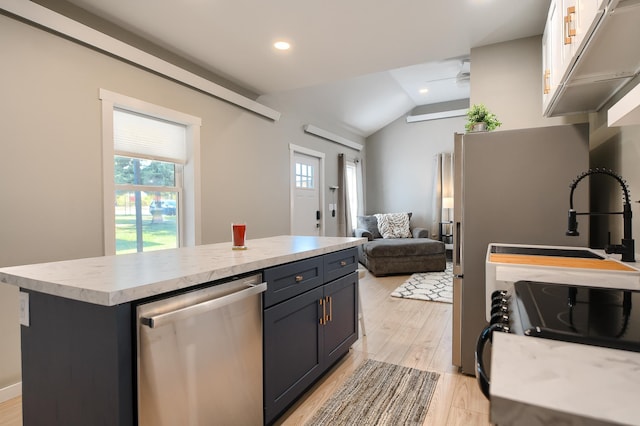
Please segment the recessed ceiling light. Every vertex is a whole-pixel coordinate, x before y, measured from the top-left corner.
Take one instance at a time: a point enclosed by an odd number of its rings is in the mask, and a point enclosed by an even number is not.
[[[278,41],[274,43],[274,47],[279,50],[289,50],[291,46],[290,43],[289,43],[285,41]]]
[[[429,89],[427,88],[423,88],[419,90],[420,95],[421,94],[425,94],[428,93]]]

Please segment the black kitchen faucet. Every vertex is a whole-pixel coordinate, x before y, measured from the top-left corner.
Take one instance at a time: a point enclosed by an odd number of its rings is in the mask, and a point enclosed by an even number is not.
[[[610,170],[595,168],[597,169],[591,169],[579,175],[570,185],[571,190],[570,195],[570,206],[568,218],[568,230],[565,235],[572,236],[578,236],[577,226],[578,226],[576,215],[604,215],[623,214],[623,233],[622,244],[616,245],[608,244],[605,248],[605,252],[609,254],[613,253],[622,255],[622,262],[635,262],[635,248],[634,241],[632,237],[632,214],[629,195],[629,190],[626,182],[621,177]],[[593,212],[577,213],[573,207],[573,193],[578,183],[587,176],[594,174],[602,174],[610,176],[617,180],[622,188],[624,196],[623,212],[591,213]]]

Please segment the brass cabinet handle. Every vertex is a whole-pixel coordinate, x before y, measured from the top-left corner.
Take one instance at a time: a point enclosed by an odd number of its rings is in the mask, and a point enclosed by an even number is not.
[[[301,282],[303,280],[303,276],[302,275],[298,275],[296,276],[295,277],[295,282]]]
[[[347,265],[347,262],[343,260],[344,261],[340,261],[340,266],[343,267]]]
[[[563,29],[564,37],[564,44],[567,45],[572,43],[573,39],[572,37],[575,37],[576,33],[574,15],[575,17],[575,6],[570,6],[572,7],[567,7],[567,13],[564,17],[564,25]]]
[[[326,310],[324,302],[324,299],[320,299],[319,302],[319,303],[322,308],[322,316],[319,320],[320,325],[325,325],[326,323]]]
[[[549,94],[550,92],[550,71],[551,70],[547,69],[544,74],[544,94]]]
[[[330,296],[327,297],[329,304],[329,314],[326,321],[332,321],[332,297]]]

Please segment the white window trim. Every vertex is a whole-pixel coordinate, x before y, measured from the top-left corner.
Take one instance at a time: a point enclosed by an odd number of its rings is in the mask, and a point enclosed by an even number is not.
[[[179,200],[182,213],[181,218],[182,222],[180,228],[181,246],[192,246],[201,244],[201,231],[200,136],[201,119],[197,117],[103,89],[100,89],[99,97],[102,102],[102,134],[103,156],[103,171],[104,251],[105,255],[115,255],[115,222],[114,207],[115,203],[113,121],[113,111],[115,107],[178,123],[186,126],[187,148],[187,162],[184,166],[183,196]]]
[[[294,201],[295,174],[294,169],[294,156],[295,152],[317,158],[319,159],[320,176],[318,184],[320,185],[319,189],[319,193],[321,212],[324,212],[323,208],[325,201],[325,154],[321,152],[316,151],[300,146],[292,144],[289,144],[290,154],[290,161],[289,165],[290,177],[289,183],[290,193],[290,234],[293,234]],[[320,236],[325,236],[325,214],[323,213],[321,216]]]

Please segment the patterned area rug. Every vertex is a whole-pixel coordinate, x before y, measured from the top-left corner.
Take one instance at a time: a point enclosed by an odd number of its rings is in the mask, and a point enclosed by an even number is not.
[[[439,377],[438,373],[419,370],[372,360],[366,360],[341,387],[314,415],[305,426],[332,425],[330,426],[350,425],[422,425],[424,420]]]
[[[391,293],[392,297],[415,299],[429,301],[435,301],[447,303],[452,303],[453,292],[452,287],[453,281],[452,266],[452,262],[447,262],[446,269],[444,272],[415,273],[399,287]]]

